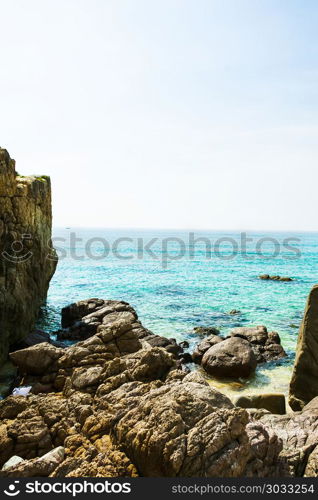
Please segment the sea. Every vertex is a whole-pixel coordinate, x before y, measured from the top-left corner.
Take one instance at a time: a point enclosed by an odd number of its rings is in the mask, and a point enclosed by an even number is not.
[[[73,302],[93,297],[129,302],[135,308],[142,324],[154,333],[181,341],[187,340],[190,344],[189,351],[203,338],[194,333],[194,328],[200,326],[217,327],[225,337],[234,327],[264,325],[270,330],[278,332],[283,346],[288,355],[286,359],[258,366],[256,374],[248,380],[233,381],[209,379],[210,384],[229,394],[277,392],[287,394],[294,359],[298,333],[307,297],[311,288],[318,280],[318,233],[200,231],[79,228],[53,228],[53,244],[59,256],[58,266],[50,285],[47,302],[42,309],[38,326],[53,335],[60,327],[60,316],[61,308]],[[258,277],[263,274],[286,276],[294,279],[289,282],[262,280]],[[238,314],[229,314],[233,310],[238,310]]]

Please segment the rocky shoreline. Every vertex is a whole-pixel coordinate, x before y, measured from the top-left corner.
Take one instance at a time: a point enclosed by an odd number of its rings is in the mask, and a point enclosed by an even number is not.
[[[4,257],[1,262],[0,287],[0,359],[5,376],[12,375],[12,385],[0,405],[0,477],[296,477],[318,476],[318,286],[314,287],[309,297],[299,336],[289,398],[290,410],[286,413],[285,397],[281,394],[244,395],[233,401],[208,383],[209,376],[240,380],[251,377],[259,364],[278,361],[286,356],[278,334],[267,330],[265,326],[235,328],[224,338],[215,327],[197,327],[193,333],[201,340],[190,353],[188,343],[156,335],[142,325],[135,310],[126,302],[93,298],[69,305],[62,310],[61,329],[55,332],[56,341],[46,332],[33,330],[38,311],[46,296],[49,283],[56,266],[56,256],[50,247],[52,217],[50,180],[46,177],[22,177],[16,173],[15,164],[6,150],[0,149],[0,249],[2,255],[9,255],[13,243],[30,233],[33,239],[25,244],[31,257],[19,262]],[[279,281],[294,281],[287,277],[263,275],[259,279]],[[241,312],[234,309],[227,314],[235,315]],[[9,350],[12,366],[6,362]]]
[[[91,299],[67,306],[63,311],[60,337],[77,340],[71,347],[60,347],[44,342],[11,353],[10,358],[18,368],[20,386],[31,389],[27,395],[10,396],[0,402],[0,437],[1,477],[74,477],[91,476],[108,477],[163,476],[176,477],[277,477],[314,476],[318,474],[318,397],[314,398],[299,411],[281,415],[265,410],[266,406],[276,413],[285,413],[281,396],[272,395],[233,402],[223,394],[211,387],[198,371],[188,369],[182,347],[174,341],[154,335],[142,325],[132,307],[125,302]],[[249,347],[255,362],[269,350],[284,356],[277,336],[262,327],[233,331],[228,339],[220,339],[214,345],[210,335],[204,341],[209,345],[203,356],[215,347],[224,346],[220,360],[234,359],[227,345],[234,340]],[[244,353],[239,350],[236,357],[244,359]]]

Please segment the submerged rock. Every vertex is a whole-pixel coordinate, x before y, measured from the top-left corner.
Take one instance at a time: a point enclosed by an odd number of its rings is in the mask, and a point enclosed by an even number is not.
[[[289,277],[283,277],[279,275],[273,275],[271,276],[267,274],[264,274],[259,276],[259,279],[264,280],[281,281],[288,282],[293,281],[293,278]]]
[[[289,401],[290,407],[296,411],[301,409],[314,398],[318,395],[318,285],[314,285],[309,295],[298,337],[294,367],[290,384]]]
[[[214,327],[195,327],[193,330],[193,332],[197,335],[209,336],[212,335],[218,335],[220,334],[220,330]]]
[[[202,367],[211,375],[216,377],[237,378],[248,378],[255,370],[257,365],[257,361],[249,342],[241,338],[233,337],[234,338],[229,338],[209,348],[202,357]]]

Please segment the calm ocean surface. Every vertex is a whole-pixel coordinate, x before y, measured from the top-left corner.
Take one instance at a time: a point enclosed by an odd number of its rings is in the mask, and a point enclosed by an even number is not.
[[[193,238],[202,238],[194,244],[188,232],[174,231],[83,229],[54,229],[54,243],[60,257],[56,273],[51,282],[47,304],[43,311],[39,326],[51,332],[60,328],[60,309],[71,302],[93,297],[128,301],[136,310],[143,324],[155,333],[195,344],[199,339],[192,332],[197,325],[218,327],[225,336],[233,327],[241,326],[264,325],[280,334],[283,345],[288,354],[288,359],[259,367],[255,376],[242,386],[212,381],[211,383],[229,392],[245,390],[249,392],[287,391],[298,331],[307,297],[312,285],[318,282],[318,233],[248,233],[247,237],[252,240],[242,247],[240,233],[195,231]],[[294,277],[294,282],[272,282],[259,280],[258,276],[263,273]],[[228,315],[233,308],[241,311],[240,315]]]

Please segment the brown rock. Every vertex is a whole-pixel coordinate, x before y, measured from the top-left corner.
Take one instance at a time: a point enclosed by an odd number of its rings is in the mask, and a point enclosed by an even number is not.
[[[152,389],[138,398],[135,393],[135,406],[128,405],[129,411],[125,411],[121,394],[112,393],[108,402],[110,410],[115,412],[114,418],[113,439],[134,461],[143,476],[220,477],[228,476],[235,477],[242,474],[249,456],[249,447],[245,430],[247,419],[244,410],[234,409],[227,397],[201,384],[176,382],[168,386],[163,386],[157,389]],[[123,405],[120,413],[116,413],[116,406],[121,399]],[[128,395],[130,387],[126,388]]]
[[[0,471],[0,477],[48,477],[58,466],[64,459],[64,447],[59,447],[52,450],[46,454],[41,457],[29,460],[25,460],[15,465],[4,470]]]
[[[256,357],[258,363],[260,363],[277,360],[287,356],[283,348],[280,343],[280,338],[277,332],[269,332],[265,326],[257,326],[255,327],[242,327],[236,328],[231,331],[231,336],[236,337],[240,337],[249,341]]]
[[[193,330],[196,335],[210,336],[211,335],[219,335],[220,333],[220,332],[217,328],[213,327],[195,327]]]
[[[19,177],[15,170],[15,162],[10,157],[6,150],[0,148],[0,255],[5,256],[1,260],[0,273],[0,310],[1,324],[0,347],[0,363],[6,359],[10,346],[16,344],[24,339],[33,328],[41,306],[46,296],[50,280],[55,270],[57,261],[56,253],[50,248],[51,228],[52,224],[51,201],[51,186],[49,177]]]
[[[72,304],[62,309],[62,324],[63,330],[57,331],[57,338],[60,340],[84,340],[96,334],[100,329],[111,325],[116,321],[122,321],[130,323],[131,327],[139,338],[142,338],[151,335],[151,332],[143,327],[139,321],[136,311],[127,303],[123,301],[116,301],[93,298]]]
[[[63,349],[55,347],[48,343],[41,343],[29,348],[16,351],[10,354],[10,359],[15,365],[19,367],[20,372],[35,375],[40,375],[53,370],[57,368],[57,361],[63,353]]]
[[[202,358],[206,351],[207,351],[213,346],[223,341],[224,340],[220,337],[216,335],[211,335],[205,339],[198,344],[196,345],[195,349],[192,354],[192,358],[195,363],[200,364],[202,360]]]
[[[224,341],[213,346],[205,353],[202,359],[202,366],[209,374],[216,377],[245,378],[250,376],[255,371],[257,363],[255,356],[249,343],[245,340],[237,337],[233,337],[225,340]]]
[[[284,394],[259,394],[257,395],[249,395],[239,396],[235,401],[235,406],[245,408],[254,408],[259,409],[263,408],[274,414],[278,414],[282,415],[286,413],[285,397]]]
[[[300,410],[309,402],[318,395],[318,284],[312,288],[308,298],[303,320],[299,333],[296,351],[296,355],[293,372],[290,385],[289,400],[289,404],[295,411]]]

